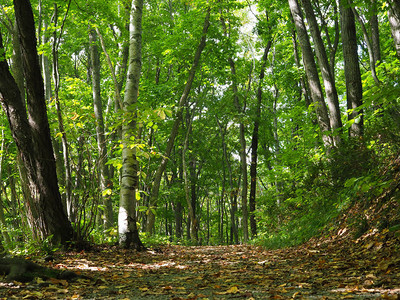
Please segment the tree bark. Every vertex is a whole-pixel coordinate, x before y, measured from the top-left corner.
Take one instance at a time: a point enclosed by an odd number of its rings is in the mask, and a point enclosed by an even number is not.
[[[379,64],[381,60],[381,55],[380,38],[379,27],[377,7],[377,0],[371,0],[371,15],[369,20],[371,33],[371,39],[374,58],[374,62],[375,64]]]
[[[247,202],[248,190],[247,160],[246,149],[245,129],[244,122],[240,119],[239,126],[239,134],[240,148],[239,153],[241,170],[242,180],[243,180],[241,192],[242,208],[242,224],[243,242],[247,243],[249,238],[248,225],[248,200]],[[242,114],[245,110],[245,104],[243,110],[239,102],[239,96],[237,84],[236,79],[236,72],[235,63],[231,57],[228,59],[230,66],[233,79],[232,82],[233,82],[232,86],[234,97],[234,105],[236,108],[238,114]]]
[[[238,244],[238,233],[237,218],[236,214],[237,210],[237,206],[238,188],[234,187],[233,180],[232,168],[228,157],[228,153],[226,140],[226,136],[227,128],[226,123],[223,127],[217,116],[216,116],[216,122],[220,131],[222,148],[223,150],[223,164],[225,170],[225,164],[228,171],[230,190],[229,196],[230,202],[230,213],[231,225],[230,229],[231,235],[230,242],[233,243]],[[225,179],[225,174],[224,177]]]
[[[29,0],[14,0],[14,6],[16,19],[18,26],[24,70],[26,82],[28,114],[27,112],[18,87],[9,70],[8,64],[4,58],[0,59],[0,100],[9,122],[12,133],[28,175],[29,189],[33,202],[27,204],[28,213],[32,216],[31,225],[37,236],[42,239],[52,236],[53,242],[64,244],[73,239],[73,229],[63,209],[57,180],[55,162],[49,127],[43,83],[36,46],[35,25],[31,6]],[[0,35],[0,49],[3,50],[2,39]]]
[[[372,41],[368,34],[364,21],[358,13],[356,9],[352,4],[352,0],[348,0],[349,4],[356,19],[360,25],[364,37],[365,43],[366,43],[369,56],[369,61],[371,74],[376,84],[380,84],[380,82],[377,76],[376,71],[376,64],[373,46]]]
[[[112,187],[111,181],[109,178],[109,171],[107,163],[107,145],[105,139],[105,130],[103,114],[103,108],[101,96],[100,77],[100,60],[97,43],[97,34],[94,28],[89,31],[89,39],[91,56],[92,83],[93,101],[94,113],[96,121],[96,131],[98,151],[98,166],[100,178],[100,189],[104,207],[104,229],[106,230],[112,227],[113,223],[113,214],[111,198],[111,193],[106,193],[106,190]]]
[[[134,145],[132,145],[132,140],[136,138],[137,132],[137,122],[136,105],[138,97],[140,77],[141,74],[142,26],[143,0],[132,0],[132,4],[130,22],[130,38],[129,55],[128,72],[123,105],[124,116],[128,119],[123,122],[122,131],[122,138],[123,148],[122,153],[121,186],[118,221],[119,243],[122,247],[127,248],[132,247],[137,250],[144,250],[144,246],[140,239],[136,219],[136,191],[138,184],[138,162],[136,156],[136,150]]]
[[[264,50],[264,56],[263,54],[261,69],[259,77],[259,82],[257,92],[257,102],[256,113],[253,130],[251,144],[251,155],[250,176],[251,180],[250,185],[249,208],[250,220],[250,224],[251,234],[253,238],[257,236],[257,226],[255,217],[256,203],[257,174],[258,145],[259,129],[261,113],[263,82],[265,75],[266,64],[268,56],[268,54],[272,44],[270,40]]]
[[[51,88],[51,76],[50,65],[48,56],[44,53],[39,56],[43,77],[44,82],[45,96],[46,101],[50,101],[52,95],[50,94],[52,93]],[[38,37],[41,42],[42,45],[47,43],[49,39],[49,38],[47,34],[48,25],[46,20],[43,20],[43,7],[42,2],[43,1],[39,0],[38,5],[39,15],[38,20]],[[44,27],[44,31],[42,34],[42,27]]]
[[[304,97],[305,102],[307,109],[311,104],[311,102],[309,89],[307,84],[306,77],[303,73],[299,80],[299,82],[301,90],[300,95],[300,100],[302,94]],[[295,63],[298,68],[301,68],[301,65],[299,52],[296,34],[296,30],[292,30],[292,42],[294,54]],[[313,123],[315,123],[314,120]]]
[[[302,2],[306,16],[310,29],[311,35],[313,39],[315,47],[316,54],[324,84],[325,90],[329,111],[329,116],[331,129],[337,131],[333,136],[333,140],[337,147],[340,143],[340,133],[342,126],[342,124],[338,96],[336,88],[334,79],[334,75],[331,71],[326,50],[324,45],[316,18],[310,0],[302,0]]]
[[[188,208],[188,214],[191,221],[190,224],[190,236],[193,242],[197,245],[198,243],[198,221],[196,217],[195,207],[195,203],[193,203],[192,192],[193,194],[193,188],[188,178],[188,164],[186,160],[186,155],[188,150],[189,144],[189,140],[191,132],[192,127],[192,121],[194,116],[192,116],[188,113],[187,129],[182,152],[182,166],[184,183],[185,195],[186,200]],[[192,175],[191,178],[192,180]]]
[[[333,74],[333,79],[335,82],[335,62],[336,54],[338,47],[340,39],[340,32],[337,9],[337,4],[335,0],[331,3],[333,7],[333,17],[329,18],[328,22],[334,22],[334,39],[332,40],[330,31],[327,22],[324,18],[324,16],[320,7],[319,1],[315,1],[316,5],[317,11],[320,17],[321,25],[325,33],[328,48],[329,52],[329,63],[332,76]]]
[[[21,96],[21,98],[25,104],[25,88],[24,81],[23,66],[21,54],[20,44],[18,36],[18,26],[15,22],[14,27],[12,32],[13,52],[12,61],[12,65],[11,67],[13,72],[13,76],[19,88]]]
[[[64,181],[59,180],[65,184],[65,193],[63,199],[63,204],[69,219],[72,222],[76,222],[76,204],[72,197],[72,183],[71,168],[67,135],[64,129],[64,125],[61,105],[59,97],[60,80],[58,55],[59,37],[57,37],[57,32],[58,31],[54,30],[53,35],[53,43],[52,47],[53,61],[53,70],[54,92],[55,107],[56,107],[58,125],[61,136],[62,151],[64,167]],[[58,8],[56,3],[54,3],[54,28],[57,28],[58,24]],[[58,151],[58,144],[53,148]],[[56,155],[59,154],[55,151]]]
[[[353,121],[349,130],[350,137],[363,136],[363,118],[362,111],[358,109],[362,103],[362,84],[357,49],[358,47],[354,15],[352,10],[348,5],[347,1],[343,0],[340,6],[342,40],[342,44],[346,85],[347,107],[349,111],[348,115],[348,119]]]
[[[299,5],[298,0],[288,0],[291,12],[296,29],[299,41],[303,54],[303,61],[309,85],[310,91],[317,117],[319,127],[321,132],[324,145],[329,148],[332,146],[331,132],[331,128],[326,106],[324,101],[323,94],[318,72],[306,27],[304,23],[303,16]]]

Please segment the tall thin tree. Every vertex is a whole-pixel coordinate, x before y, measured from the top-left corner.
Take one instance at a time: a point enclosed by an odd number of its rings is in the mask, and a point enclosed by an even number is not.
[[[139,83],[141,74],[142,48],[142,28],[143,0],[132,0],[129,31],[130,31],[130,36],[128,72],[123,103],[124,120],[122,128],[122,144],[123,142],[121,177],[120,198],[118,220],[119,244],[126,248],[132,247],[138,250],[143,250],[144,246],[141,241],[139,235],[136,218],[136,190],[138,186],[138,163],[136,155],[136,150],[132,143],[137,134],[137,121],[136,104],[138,99],[139,87]]]
[[[172,129],[168,139],[165,152],[154,177],[150,198],[150,206],[156,206],[162,177],[167,165],[174,143],[176,137],[178,133],[179,126],[182,120],[184,108],[190,93],[191,89],[200,60],[203,51],[206,45],[206,37],[210,22],[210,15],[211,11],[209,7],[204,20],[201,38],[195,53],[194,57],[183,92],[177,106],[177,111]],[[146,231],[152,233],[154,226],[155,216],[151,211],[148,216],[148,221]]]

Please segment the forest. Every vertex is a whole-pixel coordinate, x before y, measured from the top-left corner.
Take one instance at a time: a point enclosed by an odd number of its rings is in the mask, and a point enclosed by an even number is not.
[[[400,156],[400,0],[150,0],[2,0],[0,4],[0,143],[0,298],[49,299],[311,299],[365,298],[400,299]]]
[[[0,5],[0,99],[3,109],[0,116],[1,138],[0,161],[0,223],[2,251],[22,255],[38,249],[85,244],[118,244],[123,248],[141,250],[154,244],[201,245],[224,245],[253,244],[276,248],[298,245],[321,233],[328,234],[342,216],[356,210],[347,220],[359,237],[374,226],[396,232],[400,229],[398,186],[400,125],[400,1],[316,0],[262,1],[216,0],[84,0],[3,0]],[[366,208],[377,199],[383,204],[390,201],[375,225]]]

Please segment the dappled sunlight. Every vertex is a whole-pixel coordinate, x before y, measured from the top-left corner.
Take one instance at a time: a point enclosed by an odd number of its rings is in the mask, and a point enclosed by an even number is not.
[[[397,299],[400,294],[400,259],[393,254],[397,242],[387,231],[354,243],[350,240],[335,240],[317,245],[315,241],[297,247],[277,250],[267,250],[261,247],[240,245],[232,246],[204,246],[190,247],[167,245],[141,252],[106,246],[97,246],[91,251],[54,255],[54,260],[46,266],[63,270],[67,269],[84,277],[69,281],[54,279],[38,279],[29,284],[15,283],[12,289],[8,289],[8,296],[17,296],[29,294],[28,286],[35,286],[36,292],[46,296],[53,295],[58,291],[68,299],[123,297],[134,299],[172,299],[186,299],[195,297],[207,299],[223,299],[231,297],[239,297],[259,299],[267,298],[284,299],[289,298],[306,299],[323,297],[327,298],[356,297]],[[379,247],[375,246],[380,242],[386,241]]]

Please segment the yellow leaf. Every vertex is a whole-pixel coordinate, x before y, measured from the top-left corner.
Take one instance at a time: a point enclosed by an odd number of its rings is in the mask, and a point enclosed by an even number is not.
[[[161,120],[165,120],[166,116],[165,112],[162,110],[159,112],[159,118],[160,116]]]
[[[74,121],[75,121],[79,116],[77,113],[74,113],[74,116],[70,119]]]
[[[220,295],[235,294],[239,292],[239,291],[237,286],[234,286],[232,287],[226,291],[224,292],[218,292],[214,294]]]

